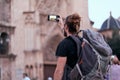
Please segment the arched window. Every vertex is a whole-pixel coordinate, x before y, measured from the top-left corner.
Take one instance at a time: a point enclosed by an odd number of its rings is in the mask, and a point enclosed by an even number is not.
[[[30,75],[29,75],[32,79],[33,77],[33,67],[34,66],[30,65],[30,70],[29,68]]]
[[[2,32],[0,36],[0,54],[8,54],[9,48],[9,40],[10,42],[9,36],[6,32]]]
[[[26,65],[25,68],[25,74],[26,72],[29,76],[29,65]]]

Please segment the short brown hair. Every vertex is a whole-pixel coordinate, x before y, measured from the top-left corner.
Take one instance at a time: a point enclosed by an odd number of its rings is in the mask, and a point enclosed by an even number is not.
[[[79,14],[76,13],[68,16],[67,17],[65,21],[65,24],[68,26],[69,30],[69,32],[73,33],[71,34],[77,33],[80,27],[81,16],[80,18]]]
[[[23,75],[28,76],[27,73],[23,73]]]

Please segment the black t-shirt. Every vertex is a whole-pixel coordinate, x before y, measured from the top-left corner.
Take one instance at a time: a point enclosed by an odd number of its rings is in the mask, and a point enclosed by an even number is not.
[[[69,37],[68,37],[64,39],[60,42],[60,43],[57,48],[56,55],[58,57],[67,57],[67,60],[66,64],[69,65],[72,69],[74,67],[78,59],[77,54],[77,47],[75,42]]]

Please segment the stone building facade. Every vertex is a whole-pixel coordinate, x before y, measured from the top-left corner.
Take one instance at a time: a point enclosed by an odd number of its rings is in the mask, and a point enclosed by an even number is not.
[[[52,22],[47,20],[47,16],[50,14],[56,14],[65,17],[70,14],[75,13],[79,13],[82,19],[81,24],[81,29],[83,29],[92,28],[90,24],[90,21],[88,15],[88,0],[0,0],[0,50],[0,80],[22,80],[23,75],[22,77],[23,72],[25,72],[29,75],[31,79],[36,80],[47,80],[48,77],[53,77],[53,73],[56,65],[56,62],[55,51],[58,44],[62,39],[63,37],[61,30],[57,27],[57,23],[56,22]],[[2,46],[6,46],[4,50]]]

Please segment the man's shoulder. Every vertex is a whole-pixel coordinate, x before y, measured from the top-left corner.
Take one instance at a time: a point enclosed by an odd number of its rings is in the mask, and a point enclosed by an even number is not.
[[[73,43],[74,45],[74,41],[69,37],[64,38],[58,45],[58,48],[62,47],[63,50],[63,46],[65,48],[72,45]]]
[[[68,43],[73,42],[72,38],[70,36],[65,38],[60,42],[63,43]]]

